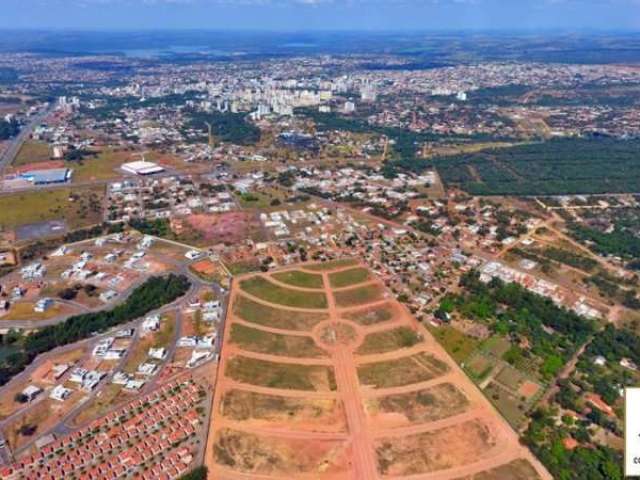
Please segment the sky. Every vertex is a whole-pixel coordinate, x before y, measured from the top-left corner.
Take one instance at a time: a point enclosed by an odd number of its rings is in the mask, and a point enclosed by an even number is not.
[[[312,30],[480,30],[577,30],[594,29],[607,31],[614,30],[640,30],[640,0],[0,0],[0,29],[41,29],[124,30],[184,29],[301,31]]]

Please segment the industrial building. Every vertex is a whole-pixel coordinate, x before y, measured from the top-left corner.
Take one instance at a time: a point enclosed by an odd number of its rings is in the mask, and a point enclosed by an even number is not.
[[[53,168],[55,169],[37,170],[33,170],[22,173],[20,177],[36,185],[41,185],[60,184],[70,182],[74,170],[66,168]]]
[[[164,172],[166,170],[164,168],[152,162],[142,161],[136,161],[134,162],[126,163],[121,166],[121,169],[126,172],[131,174],[143,176],[155,174]]]

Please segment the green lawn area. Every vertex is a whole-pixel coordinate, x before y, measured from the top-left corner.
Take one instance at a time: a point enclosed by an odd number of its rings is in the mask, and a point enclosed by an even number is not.
[[[25,142],[20,149],[12,165],[17,167],[32,163],[36,163],[48,161],[50,160],[50,149],[48,143],[36,142]]]
[[[478,340],[465,334],[452,326],[446,325],[438,327],[428,326],[429,331],[438,341],[458,364],[463,363],[480,344]]]
[[[412,347],[421,341],[420,336],[413,329],[404,326],[395,329],[382,331],[369,334],[365,337],[364,341],[357,351],[361,355],[387,352],[399,349]]]
[[[346,258],[345,259],[341,259],[324,262],[305,266],[306,269],[317,271],[323,271],[352,266],[357,264],[357,259]]]
[[[338,307],[350,307],[370,303],[381,299],[385,290],[379,284],[374,284],[372,285],[368,285],[361,287],[357,287],[345,290],[334,292],[335,301]]]
[[[234,323],[231,329],[231,342],[237,345],[244,350],[252,352],[295,357],[322,357],[328,355],[325,351],[319,348],[311,337],[295,335],[284,335],[276,334]]]
[[[265,278],[261,276],[255,276],[240,283],[241,289],[256,297],[272,303],[299,308],[318,309],[322,309],[327,308],[327,300],[324,292],[312,292],[289,289],[281,287],[269,281]]]
[[[225,371],[226,376],[239,382],[271,388],[313,391],[333,391],[337,389],[333,368],[319,365],[308,365],[288,364],[265,361],[239,356],[235,356],[228,361]]]
[[[376,388],[386,388],[407,385],[430,380],[439,377],[448,371],[448,366],[442,361],[427,353],[421,353],[394,360],[379,362],[375,362],[363,364],[358,367],[358,376],[361,384],[373,386]]]
[[[329,277],[332,288],[341,288],[365,282],[370,279],[370,273],[368,269],[364,268],[356,268],[352,269],[331,273]]]
[[[0,196],[0,223],[3,227],[12,228],[20,225],[50,220],[65,220],[69,228],[75,228],[100,223],[102,219],[102,204],[105,194],[105,189],[101,185],[96,187],[70,188],[64,188],[49,190],[37,190],[29,192],[11,194]],[[69,198],[74,198],[73,202]]]
[[[292,271],[281,272],[272,274],[272,277],[281,282],[298,287],[319,289],[323,288],[323,279],[321,275],[309,273],[298,270],[290,270]]]

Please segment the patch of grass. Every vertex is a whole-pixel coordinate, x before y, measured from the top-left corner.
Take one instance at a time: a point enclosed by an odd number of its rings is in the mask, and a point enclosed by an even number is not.
[[[0,196],[0,225],[9,228],[13,228],[21,225],[52,220],[65,220],[69,228],[76,228],[96,224],[102,222],[102,204],[105,194],[104,187],[94,186],[96,187],[68,188],[63,188],[51,190],[37,190]]]
[[[228,361],[225,372],[226,376],[239,382],[266,387],[280,389],[315,391],[336,391],[335,373],[331,367],[316,365],[310,365],[288,364],[265,361],[239,356],[235,356]]]
[[[242,319],[248,322],[266,326],[285,330],[304,331],[309,331],[317,324],[329,318],[327,314],[316,312],[300,312],[275,308],[261,304],[239,295],[237,296],[233,306],[233,313]]]
[[[364,341],[357,351],[357,353],[362,355],[378,353],[383,353],[403,348],[409,348],[417,344],[422,341],[420,335],[415,331],[408,327],[404,326],[395,329],[382,331],[369,334],[365,337]]]
[[[242,262],[237,262],[227,265],[230,273],[235,276],[260,271],[260,265],[258,261],[240,261]]]
[[[358,366],[358,374],[361,384],[368,385],[378,388],[387,388],[427,381],[439,377],[448,371],[448,366],[442,361],[425,352],[398,359],[388,361],[368,363]]]
[[[384,291],[381,285],[375,284],[359,287],[355,287],[350,289],[334,292],[334,296],[336,304],[339,307],[345,308],[374,302],[382,298]]]
[[[343,259],[339,259],[310,265],[306,265],[304,268],[309,270],[318,271],[322,271],[331,270],[344,267],[353,266],[357,264],[357,260],[350,258]]]
[[[122,393],[122,385],[112,384],[107,384],[102,389],[99,396],[94,397],[94,398],[88,406],[87,408],[83,408],[79,415],[74,419],[73,423],[76,425],[81,425],[104,415],[115,406],[117,397]]]
[[[255,276],[240,283],[241,288],[248,293],[256,297],[272,303],[299,308],[318,309],[322,309],[327,308],[327,300],[324,292],[312,292],[302,291],[284,288],[269,281],[265,278],[261,276]]]
[[[319,289],[323,289],[323,279],[321,275],[309,273],[298,270],[290,270],[292,271],[281,272],[272,274],[272,277],[281,282],[298,287]]]
[[[73,169],[73,177],[74,181],[81,182],[96,180],[108,180],[118,178],[122,174],[116,170],[124,163],[132,161],[132,152],[118,151],[110,149],[99,152],[94,156],[88,155],[80,161],[65,161],[65,167]]]
[[[333,273],[329,274],[330,283],[333,288],[342,288],[357,284],[363,283],[370,279],[370,273],[368,269],[359,267],[361,268],[356,268]]]
[[[505,387],[515,392],[523,384],[526,379],[525,375],[509,365],[505,365],[498,374],[495,378],[495,381],[499,383]]]
[[[515,429],[518,429],[526,418],[526,413],[528,409],[526,402],[502,388],[492,381],[484,390],[485,395],[489,398],[496,408]]]
[[[50,160],[50,149],[48,143],[38,142],[25,142],[20,149],[12,165],[17,167],[33,163],[45,162]]]
[[[438,327],[428,327],[430,332],[455,361],[459,364],[465,361],[470,356],[472,352],[476,350],[480,344],[478,340],[465,334],[459,330],[449,325],[445,325]]]
[[[34,303],[27,302],[25,303],[16,303],[12,305],[8,313],[4,316],[0,318],[0,324],[5,321],[34,320],[32,321],[44,320],[52,318],[62,314],[64,309],[62,304],[56,303],[44,312],[34,312]]]
[[[485,355],[479,352],[477,352],[466,362],[465,369],[473,379],[479,382],[485,379],[493,369],[496,364],[496,360]]]
[[[502,358],[510,349],[512,345],[508,339],[500,336],[495,335],[491,337],[484,342],[481,347],[484,352],[488,353],[497,358]]]
[[[341,314],[345,319],[350,320],[361,325],[366,326],[377,324],[393,319],[394,315],[394,308],[390,303],[373,308],[367,308]]]
[[[153,339],[153,344],[154,348],[167,348],[172,341],[175,335],[175,317],[174,314],[162,317],[161,322],[161,326],[159,330],[154,334]]]
[[[240,324],[234,323],[231,329],[231,342],[239,345],[242,349],[253,352],[294,357],[310,357],[314,358],[326,356],[326,352],[319,348],[315,343],[311,337],[291,335],[284,335],[276,334],[248,327]]]

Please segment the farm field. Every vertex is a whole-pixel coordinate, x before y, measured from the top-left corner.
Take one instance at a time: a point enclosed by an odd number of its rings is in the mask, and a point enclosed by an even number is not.
[[[272,273],[246,273],[233,280],[213,405],[211,432],[207,441],[205,463],[216,479],[243,480],[265,478],[372,480],[438,472],[442,479],[491,480],[506,472],[517,480],[535,480],[551,478],[518,441],[517,435],[425,329],[387,293],[385,288],[369,271],[352,260],[293,266]],[[505,373],[499,379],[517,389],[526,383]]]

